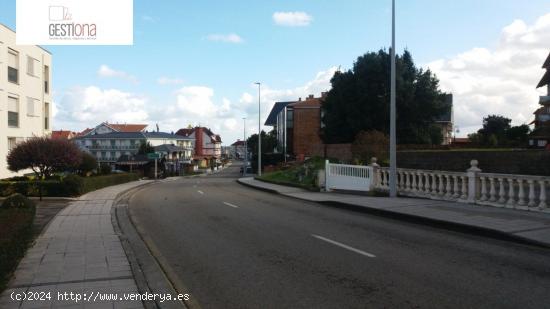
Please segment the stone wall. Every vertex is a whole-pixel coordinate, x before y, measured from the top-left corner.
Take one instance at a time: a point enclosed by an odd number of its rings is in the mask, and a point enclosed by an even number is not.
[[[550,176],[550,152],[542,150],[492,151],[488,150],[484,151],[463,150],[465,151],[400,151],[397,155],[397,164],[399,168],[406,168],[465,172],[470,166],[470,161],[474,159],[478,160],[480,169],[484,172],[491,173],[497,173],[527,175],[539,175]]]

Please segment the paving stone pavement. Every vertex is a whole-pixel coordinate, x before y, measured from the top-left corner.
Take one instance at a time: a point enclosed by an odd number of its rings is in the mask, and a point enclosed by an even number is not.
[[[119,238],[114,229],[111,219],[111,209],[114,201],[121,192],[147,183],[150,181],[136,181],[130,183],[109,187],[83,195],[60,212],[49,224],[44,232],[39,235],[20,263],[6,290],[0,296],[0,308],[144,308],[140,301],[101,300],[101,298],[115,294],[119,297],[123,297],[123,293],[139,293],[131,271],[130,265]],[[23,293],[38,299],[12,300],[16,293]],[[82,298],[77,302],[77,295]]]
[[[368,208],[396,214],[433,220],[438,222],[456,224],[498,232],[509,236],[550,247],[550,214],[546,213],[504,208],[468,204],[446,201],[416,198],[402,198],[390,199],[386,197],[373,197],[349,194],[328,192],[312,192],[299,188],[284,186],[263,182],[250,177],[238,179],[238,182],[245,185],[291,197],[314,202],[332,202]]]

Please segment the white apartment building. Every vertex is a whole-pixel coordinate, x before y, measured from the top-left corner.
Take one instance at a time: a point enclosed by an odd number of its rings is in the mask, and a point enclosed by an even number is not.
[[[51,118],[51,70],[52,56],[48,51],[39,46],[16,46],[16,32],[4,25],[0,24],[0,179],[19,175],[11,172],[7,168],[6,157],[9,151],[19,142],[34,136],[42,136],[51,134],[52,123]]]
[[[193,148],[192,147],[192,139],[174,134],[162,132],[149,132],[145,130],[147,125],[135,124],[117,124],[103,123],[94,128],[86,130],[78,136],[72,139],[79,147],[95,156],[99,163],[114,165],[122,155],[128,156],[137,154],[139,148],[142,143],[149,143],[156,148],[163,149],[158,153],[166,151],[166,147],[170,149],[170,153],[166,154],[171,159],[176,159],[182,161],[187,161],[191,160]]]

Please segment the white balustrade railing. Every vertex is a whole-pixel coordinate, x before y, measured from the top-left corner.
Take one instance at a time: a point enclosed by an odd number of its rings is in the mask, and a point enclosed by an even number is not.
[[[397,171],[397,186],[399,194],[409,196],[448,200],[467,200],[467,195],[468,180],[466,173],[425,170],[403,169],[399,168]],[[389,169],[384,167],[379,167],[374,169],[375,175],[375,188],[389,191]]]
[[[550,212],[547,199],[550,188],[550,177],[544,176],[516,175],[508,174],[482,173],[477,166],[477,161],[472,159],[471,168],[464,172],[456,172],[425,170],[406,169],[398,168],[396,185],[400,195],[452,201],[518,209],[537,211]],[[389,190],[389,169],[385,167],[380,167],[374,162],[373,167],[374,178],[372,186],[376,189],[385,191]]]

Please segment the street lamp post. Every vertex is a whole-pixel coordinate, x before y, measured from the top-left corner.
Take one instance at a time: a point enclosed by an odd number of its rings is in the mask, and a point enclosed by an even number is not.
[[[243,174],[243,178],[246,174],[247,164],[247,149],[246,130],[246,119],[244,116],[243,121],[243,132],[244,150],[244,161]]]
[[[261,91],[261,83],[259,82],[254,83],[259,86],[258,87],[258,176],[262,176],[261,163],[261,112],[260,108],[261,96],[260,97]]]
[[[391,56],[391,73],[390,106],[390,162],[389,181],[390,197],[394,198],[397,196],[397,192],[396,183],[397,179],[396,162],[396,74],[395,51],[395,0],[392,0],[392,39]]]

